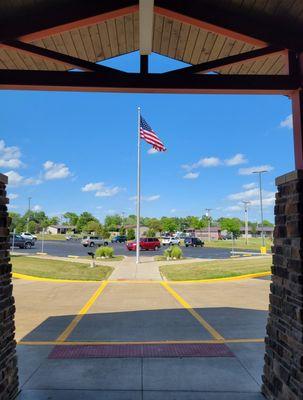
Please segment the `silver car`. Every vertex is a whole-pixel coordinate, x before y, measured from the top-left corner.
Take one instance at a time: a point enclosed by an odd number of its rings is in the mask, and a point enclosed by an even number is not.
[[[81,242],[84,247],[104,246],[106,246],[109,244],[108,241],[103,239],[103,238],[96,236],[84,236]]]

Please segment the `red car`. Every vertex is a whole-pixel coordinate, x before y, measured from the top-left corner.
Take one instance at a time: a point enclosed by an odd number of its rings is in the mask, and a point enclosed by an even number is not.
[[[159,249],[161,245],[159,240],[156,238],[141,238],[140,241],[140,249],[143,250],[155,250],[155,251]],[[126,246],[129,251],[135,251],[136,249],[136,242],[134,241],[132,242],[128,242],[126,245]]]

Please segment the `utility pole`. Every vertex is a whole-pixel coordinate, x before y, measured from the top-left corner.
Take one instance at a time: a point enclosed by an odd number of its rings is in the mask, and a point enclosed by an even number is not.
[[[245,243],[248,244],[248,204],[250,204],[250,201],[242,201],[244,204],[244,208],[245,224]]]
[[[260,207],[261,223],[261,227],[262,245],[264,248],[265,244],[264,231],[263,214],[263,210],[262,191],[262,174],[268,172],[267,170],[263,170],[259,171],[253,171],[253,173],[258,174],[259,174],[259,187],[260,203]]]
[[[27,233],[29,230],[29,225],[30,217],[31,205],[31,201],[32,197],[28,197],[28,211],[27,226]]]
[[[206,215],[208,218],[208,240],[210,243],[211,239],[211,234],[210,230],[211,220],[210,211],[213,209],[208,208],[204,209],[206,210]]]

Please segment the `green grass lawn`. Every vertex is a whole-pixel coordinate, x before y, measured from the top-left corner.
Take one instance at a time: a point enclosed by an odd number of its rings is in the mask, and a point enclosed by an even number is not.
[[[162,266],[160,267],[160,271],[169,281],[174,281],[209,279],[238,276],[255,273],[271,271],[270,270],[272,263],[271,257],[262,258],[244,259],[200,262],[198,262],[187,264],[173,264]]]
[[[114,269],[108,266],[97,266],[91,269],[89,264],[84,264],[72,262],[43,259],[33,258],[34,257],[14,256],[11,258],[14,272],[39,277],[56,279],[79,280],[103,280],[108,278]]]
[[[61,240],[65,241],[66,239],[66,235],[62,234],[44,234],[44,240]],[[38,240],[42,240],[42,234],[38,234],[36,235]]]
[[[117,261],[122,261],[124,258],[124,256],[120,256],[122,255],[118,256],[114,256],[111,258],[107,258],[101,259],[103,258],[97,257],[96,260],[98,262],[104,262],[102,261],[106,262]],[[80,256],[79,259],[84,259],[89,260],[87,259],[91,260],[91,257],[89,256]]]
[[[262,246],[262,242],[261,238],[250,238],[248,239],[248,243],[246,246],[245,239],[246,238],[240,238],[234,241],[234,248],[236,249],[249,250],[255,250],[260,251],[260,247]],[[209,241],[205,240],[204,239],[205,245],[205,247],[220,248],[225,248],[232,249],[232,240],[219,240],[207,242]],[[267,249],[267,252],[271,252],[272,241],[269,239],[265,239],[265,245]]]

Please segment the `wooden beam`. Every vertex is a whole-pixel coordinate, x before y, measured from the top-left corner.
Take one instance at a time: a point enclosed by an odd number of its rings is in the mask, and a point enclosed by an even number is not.
[[[26,43],[16,40],[10,40],[2,43],[3,46],[12,49],[16,50],[40,57],[41,58],[69,65],[73,68],[81,69],[87,71],[91,71],[108,73],[115,74],[126,74],[128,73],[117,70],[113,68],[97,64],[81,59],[64,54],[51,50],[30,44]]]
[[[140,73],[143,74],[147,74],[148,72],[148,55],[140,55]]]
[[[238,63],[242,63],[266,56],[271,54],[278,53],[285,51],[283,48],[274,46],[270,46],[259,49],[219,59],[183,68],[176,70],[171,71],[164,73],[165,75],[186,74],[190,73],[207,72],[221,67]]]
[[[249,12],[246,13],[235,6],[234,9],[226,8],[216,2],[198,0],[182,1],[160,0],[155,0],[155,5],[154,9],[155,13],[207,30],[255,45],[262,47],[268,44],[279,46],[289,49],[298,50],[303,49],[303,30],[296,30],[289,23],[282,26],[280,20],[273,15],[271,20],[270,16],[260,16],[260,14]]]
[[[0,18],[0,41],[8,40],[17,38],[25,42],[29,42],[47,37],[52,35],[86,26],[93,25],[111,19],[138,11],[138,7],[137,0],[112,0],[108,1],[92,0],[87,1],[61,0],[53,0],[49,2],[40,2],[39,5],[33,3],[32,7],[27,7],[25,17],[24,12],[20,7],[19,15],[17,6],[16,11],[11,17],[5,16],[5,20]],[[39,9],[39,15],[36,14]]]
[[[141,55],[147,55],[151,54],[152,50],[153,32],[154,6],[154,0],[139,0],[139,47]]]
[[[295,77],[284,76],[240,75],[214,75],[204,74],[190,75],[183,79],[173,76],[167,76],[160,74],[150,74],[144,75],[136,73],[131,73],[126,76],[121,77],[95,72],[35,71],[11,70],[0,70],[0,89],[74,91],[124,92],[129,93],[164,93],[213,94],[284,94],[288,95],[300,87],[300,80]]]

